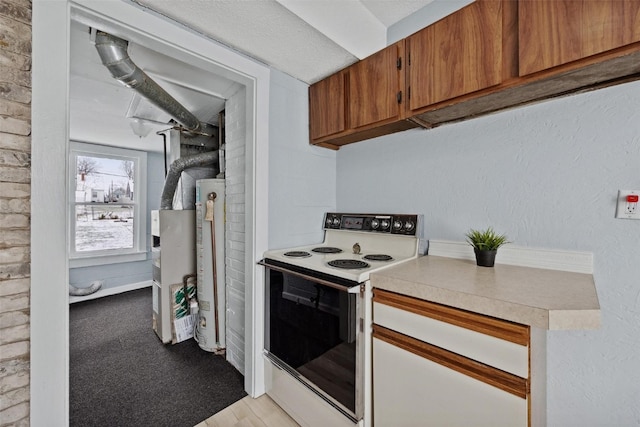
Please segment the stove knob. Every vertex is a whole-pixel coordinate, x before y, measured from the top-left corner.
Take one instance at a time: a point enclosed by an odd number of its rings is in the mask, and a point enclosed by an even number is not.
[[[407,221],[404,226],[406,230],[407,231],[411,231],[413,230],[415,226],[414,222],[410,221]]]
[[[380,223],[378,219],[372,219],[371,222],[371,228],[375,230],[376,228],[377,230],[380,224]]]
[[[381,222],[381,228],[384,230],[388,229],[390,225],[390,224],[389,220],[383,219]]]
[[[402,222],[399,220],[395,220],[393,224],[393,229],[398,231],[399,230],[402,228]]]
[[[338,217],[334,217],[332,221],[334,227],[338,227],[340,224],[340,219]]]
[[[329,217],[327,217],[325,223],[325,227],[330,227],[332,223],[332,219]]]

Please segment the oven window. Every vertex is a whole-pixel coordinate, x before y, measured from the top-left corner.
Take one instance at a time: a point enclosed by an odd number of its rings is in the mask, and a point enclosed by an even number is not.
[[[308,380],[351,411],[355,413],[356,366],[356,294],[349,293],[289,274],[267,269],[267,295],[268,301],[265,337],[265,348],[271,353],[304,376]]]

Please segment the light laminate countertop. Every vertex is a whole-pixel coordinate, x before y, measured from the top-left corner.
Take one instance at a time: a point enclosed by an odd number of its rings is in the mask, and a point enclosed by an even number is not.
[[[557,330],[582,329],[594,329],[600,327],[600,309],[593,276],[589,274],[498,264],[491,268],[476,266],[475,261],[429,255],[370,274],[372,287],[397,293],[543,329]]]

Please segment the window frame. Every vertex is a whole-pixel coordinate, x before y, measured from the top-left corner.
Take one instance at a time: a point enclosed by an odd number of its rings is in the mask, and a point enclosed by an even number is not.
[[[147,215],[146,208],[147,186],[147,152],[111,146],[75,141],[70,141],[69,159],[68,189],[69,193],[68,216],[69,242],[68,249],[69,267],[74,268],[125,262],[146,260],[148,252],[147,238]],[[76,202],[75,198],[77,171],[77,158],[78,157],[99,157],[123,160],[134,160],[134,199],[132,205],[134,210],[133,215],[133,248],[109,249],[93,251],[84,251],[80,252],[75,250],[76,226],[76,207],[87,203]],[[99,204],[104,207],[109,204]]]

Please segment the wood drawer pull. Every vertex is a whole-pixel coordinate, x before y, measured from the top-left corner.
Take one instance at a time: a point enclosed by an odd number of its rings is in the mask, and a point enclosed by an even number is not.
[[[520,324],[443,305],[379,289],[374,289],[373,302],[393,307],[471,330],[521,345],[528,346],[530,337],[530,326]]]

